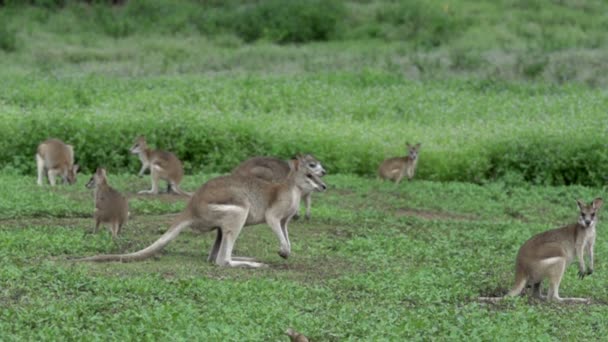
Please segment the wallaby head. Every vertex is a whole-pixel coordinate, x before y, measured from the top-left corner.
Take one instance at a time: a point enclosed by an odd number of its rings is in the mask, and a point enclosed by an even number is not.
[[[296,184],[300,189],[306,192],[310,192],[315,191],[322,192],[328,189],[326,185],[317,174],[308,168],[303,158],[299,157],[293,161],[293,170],[291,171],[294,175]]]
[[[77,182],[77,173],[79,169],[79,165],[77,164],[75,164],[70,167],[68,167],[67,172],[64,179],[67,183],[71,185]]]
[[[307,154],[303,155],[299,154],[295,156],[294,156],[293,160],[299,160],[301,165],[304,166],[314,173],[318,176],[321,177],[325,175],[326,171],[323,167],[320,161],[315,158],[312,154]]]
[[[98,185],[106,183],[107,179],[106,174],[106,170],[103,168],[99,167],[96,171],[91,177],[89,181],[87,182],[86,187],[90,189],[93,188],[97,187]]]
[[[406,143],[406,146],[408,150],[408,155],[411,160],[415,160],[417,159],[419,150],[421,146],[421,143],[418,143],[414,145],[412,145],[408,143]]]
[[[603,203],[603,199],[598,197],[592,201],[589,205],[585,204],[582,200],[577,200],[578,208],[579,206],[580,214],[578,219],[578,223],[582,226],[586,228],[593,226],[597,223],[597,214],[599,209]]]
[[[144,151],[147,147],[146,141],[144,136],[143,135],[136,138],[133,145],[130,149],[131,154],[138,154]]]

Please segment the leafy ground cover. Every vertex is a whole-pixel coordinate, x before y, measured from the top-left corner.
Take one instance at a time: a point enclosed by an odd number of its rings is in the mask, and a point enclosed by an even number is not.
[[[0,329],[4,340],[94,338],[131,339],[135,338],[170,339],[201,338],[211,340],[286,340],[281,331],[291,326],[317,341],[400,339],[517,339],[596,339],[607,333],[603,318],[608,314],[605,265],[608,248],[600,222],[596,247],[597,271],[590,277],[578,281],[574,266],[567,271],[560,291],[564,295],[594,298],[591,305],[563,305],[539,303],[521,297],[495,305],[477,303],[478,295],[503,295],[512,284],[514,258],[520,244],[535,233],[576,220],[575,198],[589,199],[605,193],[604,189],[575,186],[564,187],[510,186],[502,182],[485,185],[415,181],[396,186],[379,180],[346,175],[327,176],[329,191],[314,197],[313,220],[293,222],[290,230],[294,251],[288,261],[277,257],[278,243],[267,226],[247,227],[236,244],[236,255],[253,256],[271,266],[262,270],[219,268],[206,262],[206,254],[213,241],[213,235],[185,231],[156,258],[137,263],[81,264],[68,261],[69,257],[136,250],[151,243],[168,227],[173,215],[185,206],[185,198],[174,196],[138,196],[133,193],[148,186],[147,180],[131,176],[110,175],[110,182],[129,195],[132,217],[123,236],[113,243],[107,231],[92,234],[92,193],[84,187],[84,176],[73,187],[37,188],[33,177],[2,175],[0,180],[8,190],[0,203],[2,215],[0,223]],[[210,176],[200,175],[186,178],[184,188],[191,191]]]

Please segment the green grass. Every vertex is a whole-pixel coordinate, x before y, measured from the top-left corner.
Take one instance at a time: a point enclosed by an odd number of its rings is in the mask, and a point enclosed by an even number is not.
[[[185,206],[185,199],[177,196],[137,196],[133,193],[148,185],[144,178],[110,175],[110,182],[129,196],[132,216],[119,240],[112,242],[107,229],[92,236],[92,193],[84,187],[84,176],[73,187],[37,188],[34,177],[1,175],[0,180],[8,189],[7,194],[20,193],[0,201],[0,212],[12,212],[16,200],[22,209],[17,220],[3,217],[0,223],[0,332],[5,340],[108,338],[126,340],[135,338],[228,340],[286,340],[281,333],[288,327],[293,327],[315,340],[467,339],[473,335],[480,339],[596,339],[607,333],[601,319],[608,313],[605,264],[608,248],[600,222],[596,247],[596,273],[582,281],[577,279],[575,266],[568,269],[561,287],[562,296],[592,297],[592,305],[562,305],[531,302],[524,298],[493,305],[477,303],[477,296],[503,294],[513,282],[513,265],[518,246],[535,233],[576,220],[576,198],[588,199],[606,195],[604,189],[581,187],[512,187],[500,182],[483,186],[469,184],[415,181],[399,185],[346,175],[326,176],[330,190],[314,196],[312,221],[297,221],[290,225],[293,253],[288,261],[277,257],[278,242],[266,225],[245,228],[234,249],[237,255],[252,256],[270,265],[269,269],[256,270],[219,268],[206,262],[206,256],[215,236],[184,231],[158,258],[136,263],[82,264],[70,262],[67,258],[101,253],[133,251],[150,244],[169,226],[173,214]],[[183,188],[192,190],[209,176],[187,177]]]

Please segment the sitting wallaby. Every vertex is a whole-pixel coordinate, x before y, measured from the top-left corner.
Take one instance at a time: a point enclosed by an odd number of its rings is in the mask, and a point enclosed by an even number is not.
[[[291,328],[288,328],[285,333],[285,334],[289,336],[291,341],[294,342],[309,342],[308,338],[302,334],[300,333],[299,333]]]
[[[102,168],[98,168],[86,185],[87,188],[94,188],[95,209],[94,213],[95,223],[94,234],[98,230],[100,223],[109,223],[112,237],[116,238],[120,232],[123,226],[127,221],[129,213],[128,210],[128,203],[125,197],[107,184],[106,170]]]
[[[55,178],[57,175],[61,176],[64,183],[73,184],[76,182],[76,175],[80,166],[74,164],[74,150],[72,145],[66,144],[60,140],[56,139],[49,139],[39,144],[35,158],[36,158],[37,170],[37,184],[41,186],[43,181],[43,175],[46,169],[49,182],[53,187],[56,183]]]
[[[141,260],[152,256],[161,250],[185,228],[191,226],[202,232],[217,230],[216,240],[210,252],[208,260],[222,266],[238,267],[236,266],[260,267],[267,266],[248,258],[232,258],[232,249],[243,227],[266,222],[271,228],[280,241],[280,257],[287,258],[291,251],[287,228],[288,223],[297,210],[302,191],[324,191],[326,187],[322,180],[305,167],[300,167],[301,161],[297,160],[294,164],[294,168],[286,179],[278,183],[269,182],[250,176],[230,175],[213,178],[199,188],[191,198],[183,212],[178,216],[170,228],[155,242],[148,247],[137,252],[120,255],[102,255],[81,259],[79,261],[120,261],[124,262]]]
[[[587,298],[559,298],[559,286],[566,269],[577,257],[579,268],[578,274],[580,279],[593,273],[594,265],[594,247],[598,217],[598,211],[603,202],[602,198],[596,198],[589,206],[578,199],[577,203],[580,211],[578,222],[557,229],[549,230],[534,236],[525,242],[520,248],[516,259],[515,282],[514,287],[507,293],[506,297],[519,295],[526,285],[532,285],[533,297],[550,300],[574,302],[589,302]],[[541,283],[546,277],[549,281],[548,295],[544,297],[541,293]],[[482,297],[481,300],[488,301],[498,301],[504,297]],[[585,268],[584,254],[589,254],[589,269]]]
[[[276,182],[285,179],[293,167],[294,161],[300,158],[302,164],[319,177],[323,177],[326,173],[320,161],[310,154],[302,156],[296,156],[288,161],[271,157],[255,157],[247,160],[236,167],[231,173],[245,176],[252,175],[270,182]],[[311,198],[312,192],[303,191],[302,196],[305,201],[306,207],[306,219],[310,219],[311,213]],[[298,213],[293,218],[298,218]]]
[[[160,150],[155,150],[148,148],[146,141],[144,136],[139,136],[135,141],[133,146],[130,149],[131,153],[138,155],[142,163],[142,166],[138,175],[142,176],[147,168],[150,168],[152,187],[150,190],[139,191],[140,194],[158,194],[158,185],[159,179],[167,181],[167,192],[174,192],[182,195],[191,196],[191,194],[180,189],[179,185],[183,177],[183,167],[181,162],[173,153]]]
[[[418,154],[421,144],[419,143],[413,146],[407,143],[408,155],[404,157],[395,157],[384,160],[381,164],[378,171],[379,177],[386,180],[395,181],[398,185],[406,174],[409,181],[411,181],[414,176],[418,161]]]

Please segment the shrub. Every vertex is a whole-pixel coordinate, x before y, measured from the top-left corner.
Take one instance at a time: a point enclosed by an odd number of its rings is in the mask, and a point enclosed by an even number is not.
[[[16,31],[8,28],[4,22],[0,22],[0,50],[7,52],[13,52],[17,50],[17,42]]]
[[[279,43],[301,43],[313,41],[322,41],[329,40],[336,32],[338,22],[345,13],[345,8],[342,2],[337,0],[271,0],[244,7],[235,18],[235,29],[238,35],[248,42],[264,39]]]

